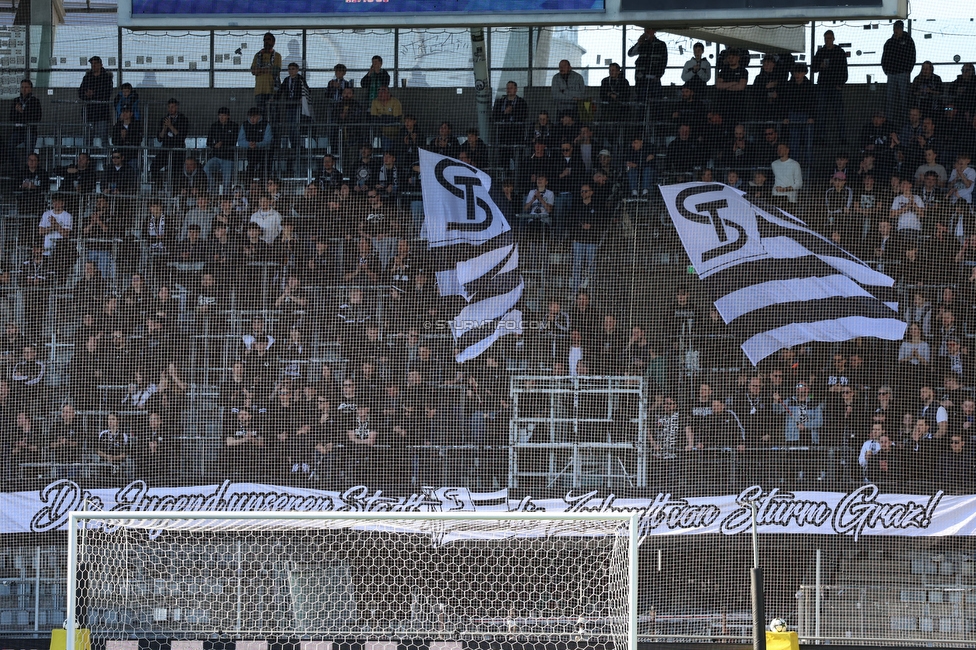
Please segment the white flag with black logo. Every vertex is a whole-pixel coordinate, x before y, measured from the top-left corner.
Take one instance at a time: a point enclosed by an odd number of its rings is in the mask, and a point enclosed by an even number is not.
[[[475,358],[503,334],[521,333],[521,313],[516,307],[525,286],[518,268],[518,247],[513,238],[511,228],[501,211],[490,197],[491,177],[486,173],[458,160],[421,149],[420,156],[424,217],[421,236],[427,239],[440,295],[461,295],[468,303],[451,323],[451,330],[460,348],[456,361],[462,362]]]
[[[807,227],[803,222],[776,208],[766,210],[754,204],[738,190],[719,183],[685,183],[660,188],[680,238],[699,277],[715,300],[716,308],[753,365],[781,349],[812,341],[837,342],[862,337],[902,340],[906,327],[892,298],[893,279],[877,271]]]

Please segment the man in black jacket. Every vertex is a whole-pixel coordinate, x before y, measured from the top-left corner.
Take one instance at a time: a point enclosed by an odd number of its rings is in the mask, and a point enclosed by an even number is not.
[[[20,85],[20,94],[12,101],[9,112],[8,121],[12,124],[8,139],[9,159],[13,161],[20,159],[24,154],[18,155],[18,149],[28,152],[34,149],[36,138],[36,127],[30,126],[42,120],[42,107],[37,97],[33,95],[33,83],[28,79],[23,79]]]
[[[832,30],[827,30],[823,35],[824,45],[819,47],[812,60],[811,73],[818,74],[817,83],[819,114],[819,134],[822,139],[827,134],[827,124],[836,125],[836,132],[842,142],[846,142],[846,129],[843,96],[843,88],[848,80],[847,53],[834,43],[835,37]]]
[[[573,261],[572,284],[571,290],[574,294],[582,288],[584,280],[588,279],[591,287],[596,269],[596,259],[599,247],[602,242],[608,219],[605,207],[595,200],[592,188],[589,183],[583,183],[579,191],[580,198],[573,205],[570,227],[572,242]]]
[[[189,119],[180,112],[180,102],[172,97],[167,103],[167,113],[161,118],[156,137],[164,151],[158,154],[153,161],[150,169],[155,183],[161,185],[178,173],[183,164],[185,156],[185,143],[189,128]]]
[[[527,102],[517,94],[519,85],[514,81],[508,81],[506,85],[506,94],[495,101],[492,111],[492,116],[496,126],[498,143],[505,146],[513,146],[521,144],[523,140],[528,112]]]
[[[89,61],[91,68],[85,75],[78,89],[78,96],[81,101],[88,102],[85,108],[85,121],[93,128],[93,136],[102,139],[103,146],[107,145],[111,115],[111,108],[110,103],[113,86],[112,74],[104,69],[101,58],[97,55],[91,57]]]
[[[887,77],[886,89],[887,113],[892,119],[896,126],[900,126],[904,123],[910,94],[910,76],[916,62],[916,50],[914,42],[911,36],[905,32],[903,20],[897,20],[893,26],[893,35],[885,42],[881,62],[882,68]]]
[[[215,194],[219,188],[216,179],[216,171],[220,170],[222,182],[225,188],[230,189],[233,183],[235,148],[239,132],[239,125],[234,121],[230,119],[230,110],[226,107],[218,108],[217,121],[210,126],[207,138],[207,147],[213,152],[203,169],[208,179],[210,193]]]
[[[661,79],[667,66],[668,58],[667,45],[656,37],[656,27],[645,27],[644,32],[637,41],[628,51],[628,56],[637,56],[635,63],[636,77],[637,101],[643,102],[649,99],[658,99],[661,95]]]

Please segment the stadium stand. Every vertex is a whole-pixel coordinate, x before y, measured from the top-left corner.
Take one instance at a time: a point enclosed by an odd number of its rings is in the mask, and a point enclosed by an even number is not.
[[[904,104],[881,106],[867,88],[845,89],[847,112],[818,105],[814,78],[827,68],[772,56],[758,60],[730,47],[713,62],[716,83],[701,83],[695,68],[684,87],[639,101],[591,84],[592,108],[574,112],[547,88],[511,89],[495,103],[493,140],[479,139],[471,98],[445,89],[340,89],[333,98],[312,87],[313,119],[285,84],[266,110],[229,101],[242,89],[139,88],[136,104],[116,88],[101,102],[77,94],[93,81],[34,98],[29,84],[11,104],[39,114],[7,132],[0,202],[0,430],[0,490],[30,493],[62,478],[87,488],[118,488],[140,479],[152,487],[209,485],[226,480],[340,492],[361,484],[400,497],[434,485],[545,496],[582,488],[629,494],[728,495],[755,484],[784,491],[850,491],[869,483],[895,494],[973,494],[976,489],[976,234],[973,217],[976,98],[973,81],[937,84],[925,63]],[[902,343],[870,339],[793,346],[752,368],[708,297],[701,294],[656,186],[693,180],[728,183],[760,205],[778,206],[896,280],[895,291],[909,332]],[[493,176],[492,194],[522,247],[524,334],[504,336],[482,356],[460,366],[447,323],[458,311],[458,297],[439,295],[436,261],[423,238],[419,148],[452,155]],[[937,564],[914,547],[888,566],[889,589],[843,594],[843,585],[867,578],[859,558],[872,550],[845,548],[833,570],[831,634],[865,636],[899,627],[917,634],[968,634],[974,617],[933,614],[961,584],[972,604],[972,550],[951,547]],[[713,617],[727,582],[698,583],[691,568],[647,589],[659,592],[682,585],[674,611],[710,611],[706,621],[660,616],[648,633],[680,636],[702,625],[716,636],[735,636],[742,620]],[[57,623],[60,583],[53,577],[37,587],[43,626]],[[773,602],[792,603],[796,582],[777,584]],[[3,605],[0,625],[16,626],[25,609]],[[801,614],[813,599],[809,570],[800,579]],[[851,614],[851,604],[885,613],[866,623]]]

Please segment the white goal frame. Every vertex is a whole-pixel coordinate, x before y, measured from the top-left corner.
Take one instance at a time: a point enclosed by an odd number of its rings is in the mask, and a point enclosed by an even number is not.
[[[236,512],[176,511],[71,511],[68,518],[67,592],[66,607],[66,650],[80,650],[75,647],[75,634],[79,624],[76,619],[78,596],[78,567],[80,534],[89,522],[103,520],[200,520],[219,521],[223,520],[252,521],[277,520],[303,521],[316,520],[350,520],[383,522],[394,520],[432,521],[567,522],[604,521],[619,521],[628,528],[628,577],[627,650],[637,650],[639,519],[639,513],[472,512],[468,511],[448,512]]]

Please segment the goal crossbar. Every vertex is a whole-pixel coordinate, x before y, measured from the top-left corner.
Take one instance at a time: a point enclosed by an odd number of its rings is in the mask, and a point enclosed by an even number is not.
[[[78,650],[75,646],[75,632],[79,625],[77,618],[78,593],[79,547],[81,536],[92,523],[102,521],[130,522],[144,522],[135,527],[144,529],[167,528],[165,522],[177,520],[212,523],[215,527],[226,531],[237,530],[236,521],[245,529],[262,522],[285,521],[303,525],[321,521],[323,528],[329,528],[329,522],[337,523],[358,521],[382,527],[384,523],[397,521],[419,526],[414,532],[425,532],[419,528],[421,524],[456,522],[517,522],[522,529],[535,522],[545,525],[564,523],[566,528],[559,527],[564,535],[576,534],[571,523],[619,522],[625,529],[628,561],[627,650],[637,650],[639,513],[495,512],[331,512],[327,511],[283,512],[181,511],[128,512],[122,511],[72,511],[68,519],[68,565],[66,614],[67,650]],[[530,531],[524,536],[529,538],[537,536]]]

